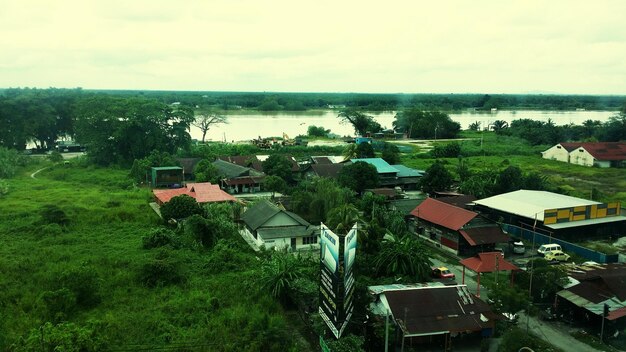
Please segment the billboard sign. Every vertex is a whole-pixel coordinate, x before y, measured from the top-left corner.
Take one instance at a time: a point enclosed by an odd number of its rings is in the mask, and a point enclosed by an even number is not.
[[[321,273],[319,313],[337,339],[339,338],[347,325],[353,310],[354,276],[352,270],[355,260],[357,241],[357,228],[356,223],[347,235],[337,235],[322,223],[321,225],[320,248],[320,263]]]

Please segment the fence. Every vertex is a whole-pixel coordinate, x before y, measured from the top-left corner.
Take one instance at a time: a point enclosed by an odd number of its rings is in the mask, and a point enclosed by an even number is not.
[[[576,254],[588,260],[600,263],[614,263],[618,262],[618,254],[607,254],[590,249],[556,238],[539,233],[530,229],[520,227],[508,224],[502,224],[502,229],[509,234],[522,239],[527,242],[534,242],[537,247],[543,244],[554,243],[561,245],[564,251]]]

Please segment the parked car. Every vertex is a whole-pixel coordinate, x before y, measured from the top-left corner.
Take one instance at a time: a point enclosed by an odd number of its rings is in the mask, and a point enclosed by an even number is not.
[[[515,241],[517,242],[513,242],[513,253],[518,254],[524,254],[525,252],[525,247],[523,242],[521,241]]]
[[[432,269],[432,276],[436,278],[447,279],[454,279],[455,277],[454,273],[451,272],[448,268],[444,267],[437,267]]]
[[[543,244],[545,245],[541,245],[537,250],[538,254],[542,255],[540,256],[546,256],[544,255],[548,252],[555,251],[562,251],[562,249],[560,245],[558,244]]]
[[[570,256],[560,250],[554,250],[549,252],[545,253],[544,257],[547,261],[552,262],[558,261],[559,262],[564,262],[569,260]]]

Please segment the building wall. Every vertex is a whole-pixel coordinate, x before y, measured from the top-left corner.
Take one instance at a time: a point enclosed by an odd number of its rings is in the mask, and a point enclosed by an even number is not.
[[[542,156],[544,159],[555,160],[563,162],[569,162],[569,159],[570,155],[566,149],[559,144],[557,144],[549,149],[543,152],[542,151]]]
[[[593,166],[594,164],[594,157],[590,154],[584,149],[584,148],[580,147],[569,153],[569,157],[570,163],[578,165],[587,166]]]

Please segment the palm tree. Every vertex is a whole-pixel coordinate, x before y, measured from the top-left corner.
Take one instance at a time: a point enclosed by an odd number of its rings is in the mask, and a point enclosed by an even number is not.
[[[344,158],[344,160],[349,160],[357,157],[358,153],[358,145],[355,143],[351,143],[343,150],[342,155]]]
[[[361,217],[358,209],[352,204],[344,204],[330,210],[327,216],[327,225],[336,232],[347,233],[352,227],[356,223],[361,222]]]
[[[305,273],[300,262],[300,259],[286,252],[275,252],[271,258],[262,265],[259,278],[260,288],[265,292],[269,292],[272,297],[279,298],[282,302],[286,301],[289,293],[295,281],[305,276]]]
[[[374,260],[374,266],[376,271],[381,275],[398,276],[407,276],[416,281],[425,281],[429,277],[432,264],[428,255],[428,251],[414,235],[407,234],[401,237],[388,233],[384,240],[380,251]]]

